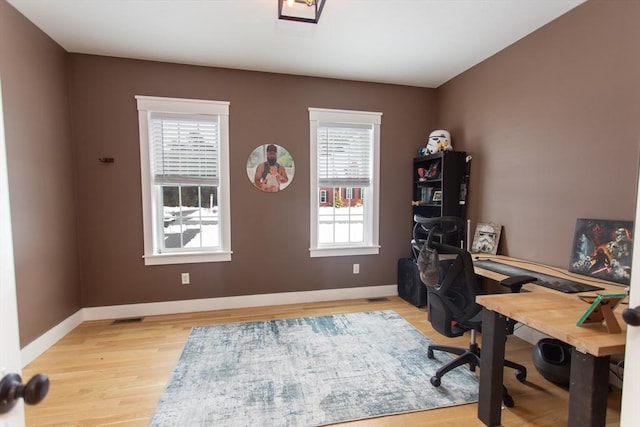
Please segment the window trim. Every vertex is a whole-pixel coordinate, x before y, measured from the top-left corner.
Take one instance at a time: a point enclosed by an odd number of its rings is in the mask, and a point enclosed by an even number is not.
[[[380,129],[382,113],[362,111],[329,109],[309,107],[310,131],[310,257],[321,257],[367,255],[379,255],[379,202],[380,180]],[[373,125],[372,176],[371,187],[372,185],[371,200],[367,202],[372,206],[367,219],[371,225],[370,233],[364,232],[369,239],[361,244],[347,244],[341,243],[319,246],[318,241],[318,171],[317,164],[318,140],[317,135],[319,122],[368,124]]]
[[[136,95],[139,126],[143,219],[144,251],[143,257],[146,265],[156,265],[231,261],[231,234],[229,166],[229,102],[205,100],[156,97]],[[153,202],[152,194],[154,190],[151,175],[149,131],[149,115],[150,111],[170,113],[210,114],[219,116],[220,135],[219,154],[220,168],[219,172],[220,182],[218,187],[219,223],[221,228],[220,250],[187,251],[162,253],[156,252],[157,244],[157,236],[153,229],[158,220],[157,209]]]

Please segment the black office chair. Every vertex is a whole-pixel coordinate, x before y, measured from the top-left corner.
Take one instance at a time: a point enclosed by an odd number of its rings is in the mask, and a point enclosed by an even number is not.
[[[476,332],[481,331],[482,315],[482,307],[475,302],[475,297],[484,293],[475,273],[472,259],[469,252],[459,247],[464,240],[464,222],[461,218],[453,217],[427,218],[417,215],[413,218],[418,226],[414,230],[412,244],[415,250],[420,249],[418,263],[421,279],[427,286],[427,304],[429,320],[435,330],[446,337],[459,337],[468,331],[472,332],[468,349],[441,345],[429,345],[427,355],[430,359],[434,359],[434,351],[444,351],[459,356],[438,369],[430,381],[433,386],[437,387],[441,386],[441,379],[446,373],[459,366],[468,364],[472,372],[480,365],[480,349],[476,341]],[[516,370],[516,377],[521,383],[526,380],[526,367],[506,360],[503,365]],[[506,284],[515,291],[532,278],[509,278]],[[512,407],[515,403],[503,385],[503,401],[506,407]],[[509,332],[513,333],[513,322],[508,322]]]

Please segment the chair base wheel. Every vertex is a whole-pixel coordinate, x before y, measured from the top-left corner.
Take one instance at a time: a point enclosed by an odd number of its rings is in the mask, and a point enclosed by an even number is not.
[[[522,383],[526,381],[527,374],[526,371],[522,371],[520,370],[516,372],[516,379],[520,382]]]
[[[505,406],[506,407],[510,408],[514,407],[515,404],[513,398],[509,395],[503,397],[503,402]]]
[[[439,387],[441,384],[441,379],[435,376],[433,376],[430,380],[431,384],[435,387]]]

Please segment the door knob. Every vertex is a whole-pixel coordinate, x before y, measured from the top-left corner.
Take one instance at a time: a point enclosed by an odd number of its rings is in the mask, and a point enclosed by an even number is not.
[[[37,374],[30,379],[25,386],[22,384],[20,374],[11,373],[4,376],[0,382],[0,414],[10,411],[15,405],[18,398],[23,398],[25,403],[29,405],[34,405],[42,401],[47,395],[49,388],[49,378],[43,374]]]
[[[628,308],[623,311],[622,315],[623,319],[628,325],[633,326],[640,326],[640,306],[633,308]]]

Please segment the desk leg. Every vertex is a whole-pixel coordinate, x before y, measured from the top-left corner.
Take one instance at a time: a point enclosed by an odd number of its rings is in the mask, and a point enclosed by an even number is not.
[[[501,412],[503,389],[503,378],[506,332],[506,318],[500,314],[484,308],[482,322],[482,339],[479,392],[478,417],[488,427],[501,425]]]
[[[605,425],[608,395],[609,391],[608,385],[610,356],[598,357],[580,352],[574,348],[572,352],[570,379],[569,414],[568,427],[596,427]]]

